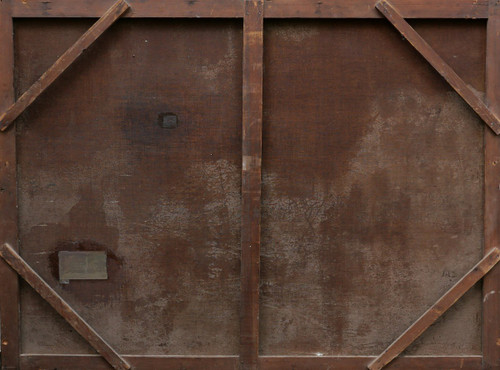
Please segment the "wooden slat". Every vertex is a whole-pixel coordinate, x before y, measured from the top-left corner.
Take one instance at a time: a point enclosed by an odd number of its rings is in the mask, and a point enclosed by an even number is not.
[[[239,0],[162,0],[128,0],[131,9],[123,16],[137,18],[151,17],[184,18],[243,18],[243,1]],[[31,0],[27,1],[19,0],[14,0],[14,17],[91,17],[96,18],[101,16],[111,4],[111,0]]]
[[[0,116],[0,130],[3,131],[8,128],[19,115],[30,105],[35,101],[37,97],[47,89],[75,60],[115,22],[130,6],[123,0],[118,0],[114,5],[110,7],[102,17],[86,32],[39,78],[7,111]]]
[[[324,0],[320,1],[314,0],[274,0],[266,2],[265,12],[267,17],[274,18],[379,18],[380,14],[375,10],[375,4],[378,0]],[[397,6],[405,18],[486,18],[488,6],[487,0],[447,0],[443,1],[427,0],[394,0],[394,5]]]
[[[122,370],[131,368],[125,359],[120,356],[81,316],[70,307],[68,303],[43,280],[17,253],[10,245],[6,243],[0,249],[0,256],[44,299],[105,359],[113,368]]]
[[[489,251],[489,253],[479,262],[450,289],[415,322],[380,355],[374,361],[369,364],[368,368],[372,370],[377,370],[381,369],[390,362],[402,352],[444,313],[476,283],[484,276],[497,264],[500,259],[500,249],[494,248]]]
[[[142,356],[124,356],[134,369],[178,369],[201,370],[213,369],[222,370],[238,370],[238,356],[232,356]],[[109,365],[100,356],[94,355],[52,355],[30,354],[22,354],[20,360],[20,369],[53,369],[90,370],[109,370]]]
[[[369,362],[373,360],[373,357],[356,356],[344,357],[322,356],[261,356],[259,360],[261,370],[281,370],[285,369],[302,370],[329,370],[333,369],[338,370],[364,370]],[[447,369],[476,370],[480,368],[481,364],[481,356],[441,356],[437,357],[429,356],[422,357],[416,356],[410,356],[408,357],[402,357],[387,367],[391,370],[414,370]]]
[[[1,214],[0,221],[0,241],[5,242],[10,242],[17,250],[18,231],[17,216],[16,159],[16,143],[14,129],[4,135],[0,135],[0,210]],[[3,260],[0,264],[0,310],[1,332],[1,360],[3,368],[17,368],[19,353],[19,297],[18,276]],[[10,1],[0,1],[0,110],[6,109],[14,100],[13,75],[14,71],[13,42],[13,34],[12,19],[10,13]]]
[[[376,4],[376,7],[410,43],[436,70],[455,90],[472,108],[497,135],[500,134],[500,120],[486,105],[482,100],[455,72],[434,50],[404,19],[400,12],[388,1],[382,0]]]
[[[261,356],[259,362],[261,370],[281,370],[285,369],[306,370],[325,370],[329,369],[344,370],[366,369],[366,364],[373,360],[373,357],[353,356],[349,357],[311,356]],[[208,369],[227,370],[238,370],[238,357],[224,356],[185,356],[124,356],[135,369],[177,369],[204,370]],[[53,369],[51,368],[78,370],[105,370],[110,367],[100,356],[92,355],[56,355],[22,354],[20,360],[20,369]],[[481,356],[442,356],[436,357],[428,356],[422,357],[412,356],[400,358],[397,362],[390,365],[390,370],[409,370],[447,369],[478,370],[481,365]]]
[[[484,250],[486,254],[500,244],[500,140],[487,129],[484,136],[485,150],[485,199],[484,222]],[[483,355],[485,368],[500,368],[500,269],[497,265],[485,278],[483,284]],[[491,107],[496,113],[500,113],[500,7],[499,1],[491,0],[490,15],[487,26],[486,85],[486,95]]]
[[[241,259],[241,311],[240,334],[240,360],[243,369],[257,369],[259,342],[259,286],[260,264],[260,232],[261,210],[261,173],[262,139],[263,58],[263,2],[256,0],[245,0],[245,10],[243,40],[243,100],[242,145],[242,218],[241,241],[242,252]]]
[[[265,2],[265,18],[381,18],[380,14],[374,8],[376,0],[274,0]],[[204,1],[182,0],[129,0],[132,9],[124,17],[156,17],[239,18],[243,17],[243,1],[237,0],[218,0]],[[488,18],[488,0],[394,0],[394,4],[400,9],[405,18]],[[13,6],[14,17],[99,17],[110,5],[112,1],[90,0],[75,0],[71,1],[51,0],[13,0]]]

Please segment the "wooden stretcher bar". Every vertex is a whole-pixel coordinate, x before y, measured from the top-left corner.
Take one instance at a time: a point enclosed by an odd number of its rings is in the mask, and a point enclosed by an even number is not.
[[[375,8],[376,0],[273,0],[264,2],[265,18],[382,18]],[[159,17],[172,18],[178,17],[205,18],[243,18],[244,12],[244,2],[239,0],[196,1],[190,0],[169,0],[165,1],[149,0],[129,0],[132,9],[124,16],[137,18],[150,17],[155,18]],[[472,18],[483,19],[488,17],[488,0],[444,0],[440,1],[424,0],[395,0],[394,3],[406,18]],[[68,1],[56,0],[13,0],[13,16],[22,18],[31,17],[89,17],[98,18],[111,5],[111,1],[89,0]]]

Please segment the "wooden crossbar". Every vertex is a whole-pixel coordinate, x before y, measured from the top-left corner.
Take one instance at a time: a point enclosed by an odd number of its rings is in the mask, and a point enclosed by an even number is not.
[[[500,157],[500,140],[489,130],[485,130],[484,135],[484,250],[485,254],[494,248],[500,245],[500,193],[499,189],[500,179],[500,172],[497,164]],[[496,266],[484,279],[483,283],[482,326],[482,357],[484,369],[494,369],[500,365],[500,343],[498,339],[500,335],[500,293],[500,267]],[[486,95],[491,109],[500,115],[500,71],[499,67],[500,55],[500,1],[490,1],[489,10],[489,16],[487,24],[486,55]]]
[[[123,370],[127,370],[131,368],[127,361],[122,357],[92,328],[63,298],[45,282],[17,252],[8,244],[3,244],[0,248],[0,256],[45,300],[104,358],[114,369]]]
[[[372,362],[368,365],[368,369],[373,370],[379,370],[389,363],[402,352],[454,304],[475,284],[489,272],[500,260],[500,249],[494,248],[452,287],[398,338]]]
[[[112,5],[100,19],[73,44],[25,93],[0,116],[0,130],[5,131],[21,113],[33,103],[61,74],[89,47],[130,7],[125,0],[119,0]]]
[[[264,18],[284,18],[329,19],[348,18],[375,19],[381,17],[374,7],[376,0],[273,0],[264,2]],[[124,16],[134,18],[243,18],[244,9],[242,0],[205,0],[201,1],[183,0],[128,0],[131,6],[131,11]],[[406,18],[457,19],[488,19],[488,0],[394,0]],[[13,18],[32,18],[99,17],[106,9],[108,0],[61,0],[57,1],[39,0],[11,0]]]
[[[431,65],[471,107],[496,134],[500,134],[500,120],[488,107],[483,101],[463,80],[408,23],[397,9],[389,1],[383,0],[376,4],[376,7],[410,43]]]
[[[259,298],[261,222],[261,170],[262,148],[262,128],[263,60],[263,0],[245,0],[245,11],[243,37],[243,101],[242,142],[242,213],[241,236],[241,304],[240,337],[240,369],[245,370],[253,370],[258,368],[259,334]]]

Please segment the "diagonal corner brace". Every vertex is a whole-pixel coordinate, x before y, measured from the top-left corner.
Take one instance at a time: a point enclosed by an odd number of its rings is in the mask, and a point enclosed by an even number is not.
[[[124,0],[117,0],[105,13],[101,18],[76,41],[24,94],[2,114],[0,114],[0,130],[5,131],[22,112],[28,107],[82,54],[84,50],[91,46],[122,14],[129,9],[128,3]]]
[[[20,255],[8,244],[3,244],[0,248],[0,256],[9,265],[45,300],[103,357],[114,369],[121,370],[127,370],[131,369],[130,364],[109,345],[54,289],[53,289],[42,279]]]
[[[453,286],[433,305],[375,359],[366,367],[370,370],[381,370],[402,352],[412,343],[467,292],[495,266],[500,260],[500,249],[494,248],[485,256],[467,273]]]
[[[388,1],[380,0],[375,6],[393,25],[410,43],[431,65],[451,86],[498,136],[500,133],[500,120],[484,102],[463,80],[435,51],[405,20],[398,10]]]

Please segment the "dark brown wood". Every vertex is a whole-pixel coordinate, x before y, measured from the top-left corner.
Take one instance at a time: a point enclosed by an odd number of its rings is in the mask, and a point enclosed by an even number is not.
[[[344,0],[340,1],[332,0],[321,1],[313,0],[274,0],[266,2],[265,11],[266,17],[273,18],[376,18],[380,17],[374,8],[377,0]],[[445,1],[413,0],[395,0],[394,4],[398,7],[405,18],[487,18],[487,0],[472,1],[474,0]]]
[[[260,263],[261,180],[262,138],[263,57],[263,2],[259,0],[246,0],[243,35],[243,100],[242,145],[242,214],[241,237],[241,287],[240,358],[242,369],[256,369],[259,349],[259,297]]]
[[[294,356],[261,356],[259,360],[261,370],[280,370],[284,369],[305,370],[329,370],[333,369],[338,370],[364,370],[369,362],[373,360],[373,357],[354,356],[350,357],[310,356],[306,357]],[[477,370],[481,365],[481,356],[441,356],[437,357],[429,356],[422,357],[416,356],[410,356],[401,358],[387,367],[388,370],[410,370],[449,369],[458,369]]]
[[[211,369],[224,370],[238,370],[238,356],[124,356],[126,360],[130,363],[133,369],[138,370],[165,369],[178,369],[201,370]],[[54,355],[22,354],[20,360],[20,369],[51,369],[56,368],[59,370],[105,370],[109,369],[109,365],[99,356],[93,355]]]
[[[377,0],[324,0],[320,2],[313,0],[274,0],[265,2],[265,17],[270,18],[381,18],[380,14],[375,10],[374,6]],[[153,0],[130,0],[131,9],[124,17],[209,17],[226,18],[243,17],[243,1],[235,0],[202,1],[180,0],[159,1]],[[488,18],[488,0],[445,0],[439,2],[426,0],[395,0],[394,4],[400,9],[405,18]],[[99,17],[110,5],[112,1],[87,0],[71,1],[60,1],[30,0],[29,2],[21,0],[13,0],[13,6],[14,17]]]
[[[366,364],[371,361],[374,357],[343,357],[339,356],[333,357],[326,356],[322,357],[312,356],[307,357],[293,356],[261,356],[259,360],[260,370],[280,370],[284,369],[307,370],[313,369],[318,370],[326,370],[330,369],[347,370],[366,369]],[[163,369],[179,369],[186,368],[192,370],[218,369],[223,370],[238,370],[238,357],[221,356],[213,357],[194,356],[190,357],[170,356],[166,357],[156,356],[124,356],[136,370]],[[92,355],[54,355],[22,354],[20,360],[20,369],[56,368],[60,370],[105,370],[109,368],[107,364],[100,356]],[[429,356],[421,357],[413,356],[411,357],[403,357],[389,366],[389,370],[407,370],[450,369],[477,370],[481,365],[481,356],[441,356],[437,357]]]
[[[50,92],[36,102],[18,122],[19,142],[23,257],[106,338],[125,353],[179,354],[238,354],[238,314],[239,260],[239,204],[241,128],[241,84],[241,70],[229,66],[241,66],[239,20],[121,20]],[[461,198],[480,199],[481,176],[469,169],[472,162],[482,172],[482,157],[469,149],[480,146],[483,126],[457,95],[382,21],[313,21],[279,20],[282,26],[268,38],[271,48],[283,41],[266,66],[275,73],[267,86],[274,118],[266,121],[268,146],[264,157],[280,165],[267,168],[267,213],[276,215],[275,241],[267,233],[265,269],[276,271],[277,280],[263,280],[262,288],[268,295],[259,307],[284,330],[271,332],[263,322],[260,353],[292,355],[299,353],[378,353],[403,327],[393,333],[370,321],[384,321],[386,295],[367,293],[383,275],[392,298],[409,290],[415,299],[401,298],[404,304],[391,312],[415,318],[415,305],[434,303],[436,296],[426,295],[429,280],[446,291],[444,274],[461,272],[463,260],[480,258],[480,242],[470,243],[465,255],[443,266],[433,261],[461,249],[462,235],[476,239],[475,218],[482,228],[482,215]],[[45,52],[55,52],[37,29],[70,46],[74,27],[86,28],[85,20],[18,20],[19,88],[22,92],[50,59]],[[114,254],[109,282],[57,284],[48,261],[56,250],[66,248],[100,248]],[[40,339],[40,325],[65,329],[37,305],[30,289],[23,284],[23,325],[28,351],[36,359],[27,369],[62,364],[51,353],[85,353],[85,347],[76,348],[72,335],[55,350]],[[469,65],[462,59],[449,63],[460,73],[461,68],[473,65],[474,72],[460,74],[474,85],[484,63],[478,29],[453,22],[471,52]],[[340,366],[361,368],[374,358],[341,358],[313,356],[306,358],[271,358],[274,368]],[[446,328],[438,327],[440,337],[449,336],[450,321],[468,336],[461,348],[464,354],[479,354],[480,334],[468,334],[469,313],[480,312],[479,290],[475,288],[473,305],[464,307],[467,315],[444,320]],[[435,47],[444,57],[462,53],[455,36],[440,29]],[[159,132],[158,112],[177,112],[180,127]],[[65,357],[65,366],[91,368],[94,360],[107,366],[101,358],[83,356]],[[178,363],[167,358],[139,359],[150,368],[191,366],[190,362]],[[471,141],[448,141],[450,132],[443,132],[449,122],[460,121],[460,137]],[[373,57],[384,64],[397,54],[402,69],[373,67]],[[420,123],[405,141],[406,111]],[[470,364],[468,356],[463,363],[432,358],[443,368]],[[202,357],[196,366],[209,368],[225,366]],[[428,214],[439,214],[440,222],[427,223],[422,216],[427,204]],[[392,167],[366,160],[370,154],[377,158],[391,158]],[[425,354],[434,343],[425,342],[411,353]],[[49,97],[62,106],[61,115],[54,113]],[[365,296],[372,312],[357,310]],[[438,246],[421,243],[418,231]],[[202,183],[211,184],[215,172],[216,184],[204,193]],[[432,348],[452,348],[455,342],[440,343]],[[437,270],[437,276],[425,278],[425,269]],[[424,276],[421,290],[409,288]],[[280,175],[286,171],[290,175],[282,186]],[[434,158],[440,158],[439,177],[435,165]],[[169,66],[170,74],[153,62]],[[402,80],[411,88],[398,90]],[[420,150],[424,159],[414,166]],[[288,268],[283,274],[275,260]],[[221,314],[202,316],[204,310]],[[379,139],[379,147],[366,145]],[[101,145],[91,138],[98,133]],[[472,178],[478,186],[466,184]]]
[[[130,7],[125,0],[119,0],[111,6],[100,19],[69,48],[23,95],[0,116],[0,131],[6,130],[23,111],[29,106],[87,49]]]
[[[0,266],[0,311],[1,333],[1,358],[2,368],[9,369],[14,369],[18,367],[18,358],[20,349],[19,330],[19,304],[18,279],[17,274],[2,260]],[[13,131],[0,136],[0,211],[2,215],[0,219],[0,239],[2,243],[7,242],[17,248],[18,238],[18,223],[16,173],[16,145],[15,132]],[[13,82],[14,62],[13,26],[10,11],[10,1],[1,1],[0,7],[0,111],[7,108],[14,100],[14,86]]]
[[[500,250],[497,248],[492,248],[481,261],[477,264],[449,290],[415,322],[397,339],[372,362],[367,366],[371,370],[378,370],[383,368],[403,351],[412,343],[441,316],[454,304],[476,283],[490,271],[500,260]]]
[[[376,7],[394,26],[410,43],[436,70],[473,109],[496,134],[500,134],[500,120],[487,106],[483,101],[434,50],[404,19],[400,11],[395,8],[390,2],[384,0],[377,3]]]
[[[500,173],[498,165],[500,164],[500,139],[486,129],[484,140],[485,147],[484,152],[485,157],[484,174],[485,179],[484,228],[484,253],[488,253],[494,248],[500,245]],[[482,342],[483,350],[483,361],[485,369],[500,369],[500,269],[497,265],[483,280],[483,338]],[[498,114],[500,110],[500,72],[499,68],[500,54],[500,3],[494,0],[490,0],[490,13],[487,26],[486,69],[486,98],[492,110]]]
[[[103,357],[113,368],[121,370],[125,369],[130,369],[130,366],[125,359],[120,356],[90,325],[55,291],[26,263],[9,244],[5,243],[0,249],[0,256],[45,300]]]
[[[148,0],[128,0],[131,8],[123,17],[132,17],[139,18],[150,17],[155,18],[159,17],[178,18],[243,18],[243,1],[237,0],[200,1],[186,0],[168,0],[164,1]],[[95,0],[80,0],[72,2],[64,1],[49,1],[37,0],[27,3],[20,0],[15,0],[13,12],[15,17],[99,17],[112,4],[112,0],[105,1]]]

